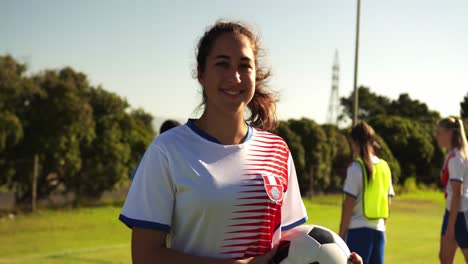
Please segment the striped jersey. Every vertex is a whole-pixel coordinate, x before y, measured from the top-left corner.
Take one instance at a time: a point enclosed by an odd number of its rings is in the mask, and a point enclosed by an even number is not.
[[[459,150],[453,148],[447,155],[447,157],[441,172],[441,176],[442,184],[445,189],[446,205],[446,209],[450,210],[454,189],[453,191],[450,181],[456,181],[461,183],[461,199],[460,206],[458,212],[464,212],[468,211],[468,161],[464,160]]]
[[[261,255],[269,251],[279,240],[282,232],[306,222],[307,216],[301,197],[294,165],[289,149],[283,139],[271,133],[250,127],[245,142],[237,145],[223,145],[196,127],[192,119],[184,125],[174,128],[157,137],[147,150],[137,170],[120,216],[120,220],[130,227],[137,227],[155,229],[167,232],[167,247],[192,255],[219,258],[243,258]]]

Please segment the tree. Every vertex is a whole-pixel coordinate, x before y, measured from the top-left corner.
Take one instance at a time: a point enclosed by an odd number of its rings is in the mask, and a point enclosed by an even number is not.
[[[370,88],[361,85],[358,89],[359,100],[358,119],[364,119],[381,114],[387,114],[389,109],[391,108],[391,100],[384,96],[378,95],[375,93],[371,92]],[[349,97],[341,97],[341,103],[343,107],[343,114],[351,119],[353,115],[354,99],[354,90]],[[341,119],[345,117],[342,115]]]
[[[5,111],[16,114],[19,114],[29,106],[29,101],[32,97],[42,93],[41,89],[33,83],[31,79],[25,76],[27,66],[16,61],[11,56],[8,55],[4,56],[0,56],[0,111],[5,112]]]
[[[32,169],[32,162],[17,152],[17,148],[21,143],[25,135],[25,127],[26,125],[24,116],[30,110],[29,106],[31,98],[38,95],[43,94],[43,91],[30,80],[25,74],[27,69],[26,65],[16,61],[10,55],[0,56],[0,185],[4,185],[10,188],[15,188],[16,184],[15,175],[21,170],[29,169],[29,173]]]
[[[155,136],[155,132],[153,126],[153,116],[142,109],[137,109],[130,112],[127,119],[127,123],[124,130],[124,139],[129,145],[131,149],[131,155],[129,165],[131,168],[135,168],[139,162],[142,157],[144,153]]]
[[[358,118],[365,120],[378,115],[382,115],[399,116],[428,123],[433,123],[440,118],[440,114],[436,111],[430,109],[426,104],[412,98],[406,93],[400,94],[396,101],[389,98],[372,92],[368,87],[361,86],[359,89],[359,101]],[[354,92],[351,92],[350,96],[341,98],[341,103],[344,109],[344,114],[352,119],[354,96]]]
[[[430,133],[419,123],[406,118],[395,116],[390,116],[380,115],[369,120],[369,124],[375,129],[388,145],[392,152],[400,163],[402,172],[402,180],[412,176],[423,182],[430,182],[430,164],[434,154],[434,147],[432,138]]]
[[[15,114],[5,111],[0,113],[0,153],[4,153],[4,152],[18,144],[23,137],[24,131],[23,133],[23,128],[21,122]]]
[[[100,87],[90,89],[90,101],[93,111],[93,118],[95,122],[95,132],[96,136],[90,144],[82,144],[81,148],[83,153],[83,166],[79,175],[73,183],[74,191],[84,197],[99,197],[103,191],[111,189],[115,184],[124,179],[127,179],[131,168],[136,165],[139,159],[154,135],[153,128],[149,129],[143,122],[152,120],[152,117],[140,110],[128,114],[129,103],[114,93],[109,92]]]
[[[31,181],[33,165],[33,158],[37,153],[39,157],[38,198],[44,197],[56,190],[75,193],[78,201],[85,197],[99,197],[103,191],[111,189],[119,182],[128,178],[129,169],[134,167],[155,135],[152,125],[152,116],[140,109],[132,110],[127,102],[116,94],[108,92],[101,87],[91,87],[85,75],[68,67],[58,70],[47,70],[31,76],[25,76],[26,66],[17,62],[10,56],[0,57],[0,185],[4,185],[15,190],[19,202],[29,200],[31,193]]]
[[[117,183],[128,178],[131,170],[135,167],[155,135],[155,132],[152,126],[153,117],[141,109],[130,111],[128,102],[114,93],[108,92],[101,87],[97,87],[90,90],[90,101],[93,111],[93,118],[95,121],[95,132],[96,136],[91,143],[82,145],[83,157],[83,166],[79,176],[73,184],[77,187],[75,191],[86,197],[99,197],[103,191],[111,189]]]
[[[326,135],[322,128],[316,123],[309,119],[303,118],[299,120],[292,119],[288,121],[289,128],[298,135],[301,137],[301,144],[304,148],[305,152],[305,166],[303,170],[298,172],[300,182],[301,192],[309,195],[315,191],[322,191],[326,190],[330,183],[330,180],[326,171],[330,168],[331,161],[327,155]]]
[[[12,187],[14,183],[13,177],[14,177],[16,171],[13,163],[9,159],[13,154],[12,150],[20,141],[23,137],[23,128],[21,123],[17,116],[11,113],[5,112],[0,112],[0,186],[5,185],[9,187]]]
[[[468,118],[464,118],[463,120],[465,131],[465,135],[468,136]]]
[[[40,171],[38,179],[38,196],[42,198],[58,188],[62,188],[65,192],[73,188],[71,183],[77,178],[82,166],[81,146],[85,141],[88,145],[95,137],[93,117],[88,95],[90,88],[86,76],[67,67],[60,70],[47,70],[32,77],[33,82],[42,89],[43,93],[33,97],[23,118],[25,127],[24,139],[17,149],[23,159],[32,160],[35,154],[39,155],[40,161]],[[20,200],[27,199],[31,191],[28,180],[31,176],[29,170],[16,175],[18,181],[17,190]]]
[[[468,92],[463,99],[463,100],[464,101],[460,102],[460,106],[461,110],[460,109],[460,114],[462,118],[468,118]]]
[[[331,162],[327,171],[330,183],[326,191],[341,191],[343,188],[344,181],[346,177],[348,165],[349,165],[352,159],[352,152],[346,134],[347,131],[339,130],[336,126],[330,125],[322,125],[322,128],[327,136],[326,138],[327,152],[327,160],[330,160]]]
[[[391,105],[387,113],[388,115],[392,115],[399,116],[411,119],[429,123],[434,123],[440,118],[440,114],[436,111],[430,110],[426,104],[421,102],[418,100],[411,99],[407,92],[399,95],[398,99],[391,102]]]

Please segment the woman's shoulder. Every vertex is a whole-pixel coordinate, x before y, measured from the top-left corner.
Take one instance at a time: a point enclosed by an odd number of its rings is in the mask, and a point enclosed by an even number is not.
[[[174,141],[180,141],[180,140],[189,136],[186,125],[180,125],[164,132],[156,136],[151,143],[150,147],[156,147],[164,148],[168,145],[172,145]]]
[[[351,175],[357,175],[362,176],[362,169],[360,163],[356,160],[354,160],[350,162],[348,166],[347,171],[348,176]]]
[[[456,150],[456,149],[450,152],[447,157],[449,164],[454,164],[463,166],[468,168],[468,160],[464,158],[460,150]]]
[[[286,145],[287,145],[284,139],[280,136],[271,132],[266,131],[258,128],[253,128],[254,132],[255,137],[256,135],[257,140],[262,140],[273,143],[282,143]]]
[[[374,164],[377,164],[381,162],[382,161],[386,162],[385,161],[385,160],[382,159],[375,155],[373,155],[371,159]]]

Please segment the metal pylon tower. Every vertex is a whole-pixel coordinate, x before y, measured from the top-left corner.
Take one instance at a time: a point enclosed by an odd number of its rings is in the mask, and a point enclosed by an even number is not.
[[[331,95],[330,95],[328,111],[327,116],[327,123],[330,124],[338,125],[339,109],[340,105],[339,90],[339,62],[338,51],[335,51],[334,62],[333,61],[332,72],[332,84]]]

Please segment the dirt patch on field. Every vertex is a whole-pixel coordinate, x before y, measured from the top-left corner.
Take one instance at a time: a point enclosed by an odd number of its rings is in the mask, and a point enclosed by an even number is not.
[[[434,201],[428,200],[424,200],[412,199],[408,200],[404,199],[406,200],[396,200],[392,201],[392,203],[391,207],[401,212],[401,211],[405,212],[420,213],[423,211],[428,212],[435,212],[441,210],[444,206],[439,203]]]

